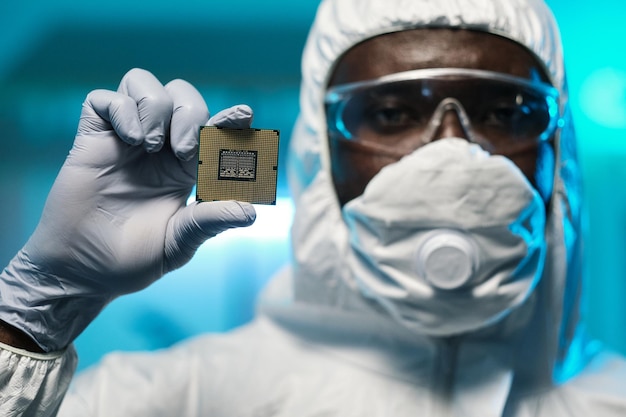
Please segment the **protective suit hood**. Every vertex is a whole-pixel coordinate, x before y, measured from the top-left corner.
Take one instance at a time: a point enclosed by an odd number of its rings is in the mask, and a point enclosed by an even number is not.
[[[573,127],[570,121],[566,83],[559,31],[551,12],[541,0],[494,1],[424,0],[407,2],[402,0],[327,0],[322,2],[305,47],[302,64],[301,113],[294,130],[288,162],[290,183],[297,206],[292,235],[294,267],[270,285],[260,307],[268,314],[292,322],[320,324],[330,332],[372,332],[383,338],[428,345],[428,338],[395,324],[384,311],[366,300],[352,283],[345,259],[348,232],[337,201],[331,178],[323,100],[328,80],[338,59],[355,44],[381,34],[417,28],[455,28],[483,31],[508,38],[527,48],[543,66],[552,83],[560,92],[560,110],[565,120],[555,140],[556,161],[552,196],[546,216],[545,235],[547,250],[543,273],[529,300],[503,321],[487,329],[463,336],[464,340],[488,343],[496,352],[509,351],[516,359],[507,358],[500,366],[520,381],[536,386],[565,380],[579,371],[593,353],[578,322],[581,286],[580,243],[580,182]]]

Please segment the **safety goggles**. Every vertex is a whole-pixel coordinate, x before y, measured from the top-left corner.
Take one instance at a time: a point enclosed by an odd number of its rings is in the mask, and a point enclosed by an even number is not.
[[[340,85],[330,88],[325,96],[326,114],[330,137],[391,147],[402,145],[419,138],[423,144],[432,141],[440,128],[444,115],[450,111],[454,111],[467,139],[479,144],[492,153],[507,155],[549,139],[561,123],[558,106],[558,91],[550,85],[540,82],[491,71],[456,68],[436,68],[415,70],[391,74],[377,79]]]

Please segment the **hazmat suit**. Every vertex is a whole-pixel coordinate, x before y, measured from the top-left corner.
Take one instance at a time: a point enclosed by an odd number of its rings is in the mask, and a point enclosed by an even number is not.
[[[60,408],[61,416],[200,416],[309,416],[330,415],[353,416],[617,416],[626,414],[626,362],[587,338],[579,320],[581,290],[580,181],[558,29],[548,8],[539,0],[477,1],[329,0],[322,2],[304,51],[300,114],[292,140],[289,169],[297,209],[292,233],[294,262],[271,281],[260,300],[256,320],[225,335],[204,335],[161,352],[110,354],[101,365],[78,376]],[[381,34],[423,27],[456,28],[486,32],[512,40],[529,49],[543,66],[559,93],[558,109],[563,119],[556,132],[553,180],[547,205],[537,204],[537,195],[510,165],[456,139],[433,143],[380,171],[362,196],[340,208],[331,179],[324,100],[330,75],[337,60],[355,44]],[[389,204],[378,195],[413,168],[426,169],[433,158],[446,168],[490,165],[503,181],[499,190],[513,189],[505,205],[490,207],[489,218],[503,219],[503,230],[516,231],[512,225],[529,206],[534,214],[524,218],[516,236],[524,236],[510,244],[517,263],[507,276],[525,274],[509,288],[507,278],[472,293],[476,298],[486,296],[460,328],[446,327],[446,323],[464,318],[450,300],[455,292],[431,290],[438,282],[436,268],[422,267],[434,277],[428,285],[416,286],[401,274],[403,264],[386,251],[387,241],[402,253],[404,237],[394,226],[398,197]],[[6,415],[51,415],[64,393],[53,388],[71,378],[73,350],[38,355],[6,347],[0,354],[12,382],[1,390],[4,398],[18,398]],[[435,179],[444,197],[470,197],[470,190],[492,186],[478,174],[458,189],[444,187],[454,180],[445,176]],[[460,250],[484,260],[486,244],[474,236],[480,249]],[[414,195],[400,184],[400,189],[421,204],[428,204],[431,194]],[[484,219],[479,202],[464,218]],[[439,220],[449,228],[452,223],[444,205]],[[474,241],[461,237],[455,248],[473,247]],[[433,294],[449,308],[442,309],[429,296]],[[426,310],[411,297],[424,297]],[[498,301],[501,294],[512,294],[503,304]]]

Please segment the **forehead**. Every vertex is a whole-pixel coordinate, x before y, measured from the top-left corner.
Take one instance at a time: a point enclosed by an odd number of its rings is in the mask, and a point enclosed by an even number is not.
[[[377,78],[389,74],[416,69],[453,67],[489,70],[531,79],[548,80],[538,60],[524,47],[508,39],[490,33],[460,29],[428,28],[421,28],[381,35],[364,41],[356,45],[346,52],[338,61],[330,78],[329,86]]]

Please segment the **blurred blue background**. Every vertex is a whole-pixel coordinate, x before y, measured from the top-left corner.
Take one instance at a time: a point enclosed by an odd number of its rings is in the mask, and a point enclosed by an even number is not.
[[[282,138],[279,175],[279,201],[277,207],[259,207],[258,223],[250,228],[227,232],[205,244],[189,265],[170,274],[146,291],[115,300],[77,340],[81,369],[95,362],[107,351],[150,349],[168,346],[185,337],[207,331],[224,331],[252,318],[256,294],[271,275],[289,260],[288,231],[292,210],[284,174],[285,150],[298,109],[300,53],[318,2],[314,0],[239,0],[236,4],[215,0],[194,0],[137,2],[117,0],[101,2],[28,0],[23,2],[3,2],[0,9],[0,262],[5,264],[27,239],[37,223],[48,190],[72,143],[83,99],[90,90],[98,88],[115,89],[120,78],[131,67],[147,68],[163,81],[182,77],[200,89],[212,111],[245,101],[255,109],[255,127],[280,129]],[[593,334],[626,354],[626,145],[626,55],[624,51],[626,3],[619,0],[580,1],[550,0],[551,5],[561,25],[574,113],[578,128],[588,216],[586,248],[588,287],[585,303],[586,319]]]

